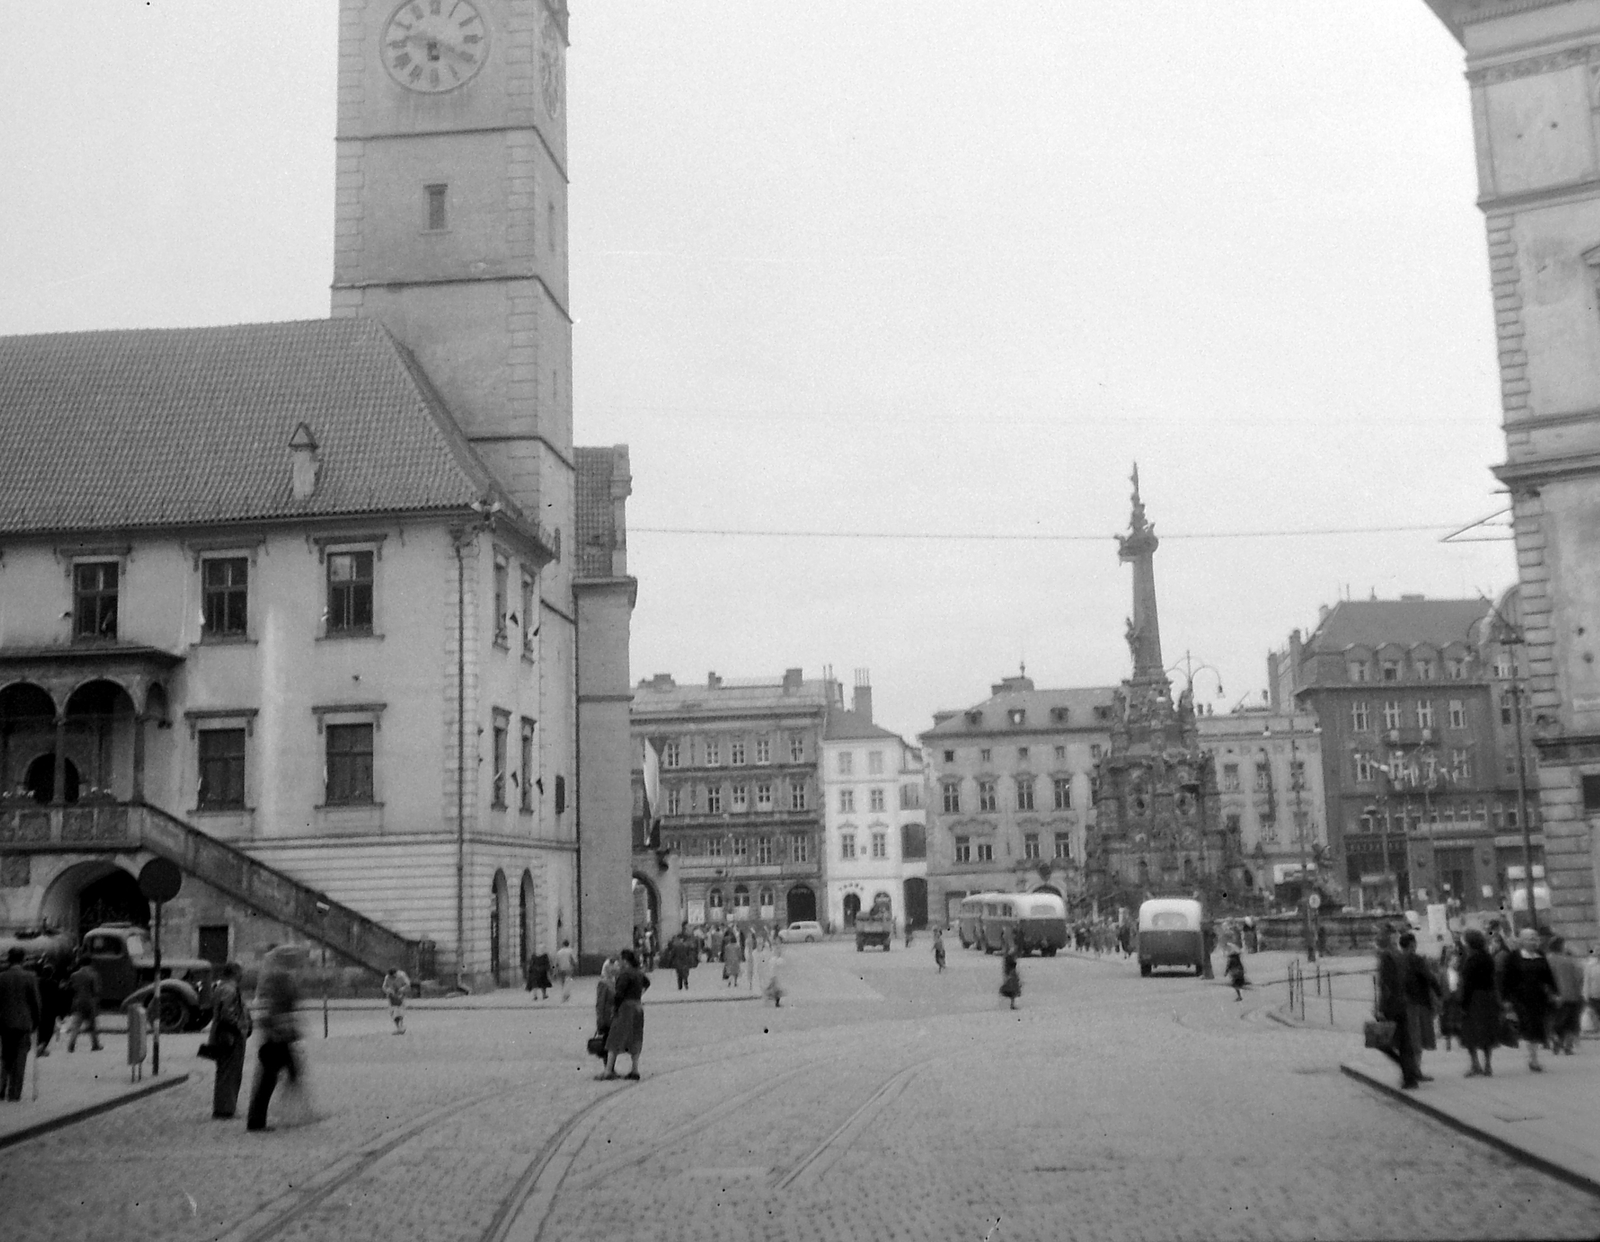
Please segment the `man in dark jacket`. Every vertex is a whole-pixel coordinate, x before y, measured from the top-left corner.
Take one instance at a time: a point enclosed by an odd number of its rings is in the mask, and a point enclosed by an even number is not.
[[[24,952],[19,946],[8,950],[6,968],[0,971],[0,1097],[10,1101],[20,1101],[25,1075],[28,1048],[39,1026],[42,1008],[36,977],[23,967]]]
[[[1435,1002],[1442,992],[1438,979],[1428,963],[1417,951],[1415,933],[1408,931],[1400,937],[1399,944],[1401,952],[1403,972],[1402,988],[1405,996],[1409,1040],[1414,1056],[1414,1067],[1419,1081],[1432,1081],[1431,1077],[1421,1073],[1420,1061],[1422,1050],[1434,1047],[1432,1027]]]
[[[1403,956],[1394,946],[1392,930],[1386,925],[1379,927],[1375,940],[1377,995],[1376,1014],[1379,1019],[1394,1023],[1394,1038],[1391,1046],[1380,1050],[1398,1065],[1402,1073],[1402,1088],[1408,1090],[1416,1089],[1420,1083],[1417,1046],[1412,1042],[1405,986],[1406,971]]]
[[[71,995],[71,1020],[68,1033],[67,1052],[74,1052],[79,1033],[86,1026],[91,1039],[93,1049],[98,1052],[102,1048],[97,1025],[100,991],[100,982],[98,974],[86,955],[80,959],[77,969],[69,977],[67,982]]]

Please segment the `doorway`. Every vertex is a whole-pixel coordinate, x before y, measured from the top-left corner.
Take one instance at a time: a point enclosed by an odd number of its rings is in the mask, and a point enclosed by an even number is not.
[[[804,884],[791,888],[786,896],[787,920],[791,922],[816,920],[817,916],[816,898],[813,890]]]
[[[859,914],[861,903],[860,895],[853,893],[847,893],[843,899],[843,919],[845,927],[849,928],[853,926]]]

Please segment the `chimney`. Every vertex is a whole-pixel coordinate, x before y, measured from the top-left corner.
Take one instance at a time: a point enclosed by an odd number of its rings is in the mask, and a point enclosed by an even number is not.
[[[308,425],[302,421],[296,427],[288,444],[291,456],[291,489],[293,498],[298,501],[308,500],[317,490],[319,471],[318,446]]]
[[[719,675],[713,671],[708,673],[707,678],[707,689],[716,689],[720,688],[722,684],[722,680]]]
[[[676,689],[675,682],[671,674],[667,673],[657,673],[647,680],[641,680],[641,686],[656,691],[662,691]]]
[[[870,723],[872,719],[872,692],[870,684],[869,670],[863,668],[855,669],[855,682],[853,690],[852,711]]]
[[[784,693],[792,693],[800,690],[803,682],[803,674],[801,668],[790,668],[785,671],[782,684]]]

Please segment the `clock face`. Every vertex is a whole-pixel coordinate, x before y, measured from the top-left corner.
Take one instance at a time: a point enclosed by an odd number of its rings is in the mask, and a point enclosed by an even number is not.
[[[409,0],[396,10],[383,31],[380,53],[391,77],[402,86],[421,93],[436,94],[451,91],[467,83],[480,69],[486,57],[489,39],[487,26],[471,0]]]

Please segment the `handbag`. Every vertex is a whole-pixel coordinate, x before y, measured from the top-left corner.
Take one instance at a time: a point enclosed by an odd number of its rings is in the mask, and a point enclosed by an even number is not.
[[[1502,1014],[1498,1035],[1500,1045],[1511,1048],[1517,1048],[1521,1040],[1520,1024],[1513,1009],[1507,1008]]]
[[[603,1033],[596,1033],[588,1038],[586,1045],[587,1052],[591,1055],[603,1059],[607,1056],[606,1048],[607,1036]]]
[[[1363,1028],[1364,1046],[1369,1049],[1386,1050],[1393,1047],[1396,1033],[1396,1022],[1388,1020],[1372,1019],[1366,1021]]]

